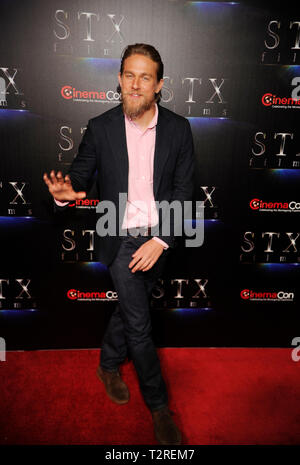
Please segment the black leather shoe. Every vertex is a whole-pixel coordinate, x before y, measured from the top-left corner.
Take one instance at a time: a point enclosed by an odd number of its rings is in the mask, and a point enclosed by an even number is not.
[[[181,434],[179,430],[175,424],[171,416],[171,413],[168,407],[164,407],[160,409],[152,412],[154,430],[155,436],[158,442],[163,445],[181,445]]]
[[[127,386],[121,377],[119,371],[115,372],[109,372],[102,369],[101,366],[98,366],[97,371],[97,375],[99,379],[103,382],[108,396],[112,401],[120,405],[129,402],[129,392]]]

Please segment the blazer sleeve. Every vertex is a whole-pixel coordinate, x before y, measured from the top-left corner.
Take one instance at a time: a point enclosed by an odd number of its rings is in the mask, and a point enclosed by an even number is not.
[[[73,188],[76,192],[83,191],[87,192],[94,173],[96,169],[96,144],[94,134],[93,122],[89,120],[86,130],[79,146],[77,155],[74,159],[68,172],[71,182]],[[68,205],[60,206],[54,201],[54,211],[64,211]]]
[[[93,125],[91,120],[89,120],[87,127],[81,142],[79,146],[78,152],[72,163],[72,164],[68,173],[70,177],[73,188],[76,192],[81,191],[87,191],[89,187],[90,182],[96,169],[96,143],[94,135],[94,130]]]

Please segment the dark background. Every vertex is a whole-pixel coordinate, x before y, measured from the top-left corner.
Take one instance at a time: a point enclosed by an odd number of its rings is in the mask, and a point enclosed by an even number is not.
[[[105,329],[117,300],[95,301],[70,300],[67,293],[72,289],[83,292],[114,291],[106,266],[94,261],[95,209],[93,205],[82,208],[75,205],[62,215],[54,215],[52,201],[42,178],[43,172],[61,169],[65,174],[75,155],[88,120],[118,104],[118,100],[79,101],[63,98],[61,92],[63,86],[89,91],[116,92],[121,51],[129,44],[139,42],[150,43],[158,49],[163,59],[165,83],[161,105],[189,118],[193,133],[197,159],[197,182],[195,200],[205,200],[205,236],[203,247],[174,250],[164,274],[154,291],[152,301],[153,335],[157,346],[220,346],[287,347],[299,332],[299,227],[300,209],[288,211],[260,211],[250,209],[250,201],[255,198],[268,202],[299,203],[300,155],[299,117],[300,107],[278,108],[263,105],[262,98],[265,93],[288,98],[300,83],[300,50],[298,24],[300,19],[295,7],[286,2],[281,9],[267,2],[196,2],[169,0],[66,0],[42,2],[31,0],[26,1],[1,1],[0,28],[0,235],[0,336],[5,338],[8,350],[23,349],[100,347]],[[289,293],[291,300],[258,300],[242,299],[241,292],[246,289],[254,292]],[[93,184],[88,196],[91,201],[101,201]],[[285,136],[285,144],[280,152],[280,144]]]

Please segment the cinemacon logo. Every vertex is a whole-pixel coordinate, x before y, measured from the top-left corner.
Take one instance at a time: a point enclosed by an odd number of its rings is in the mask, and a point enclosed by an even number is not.
[[[78,199],[74,202],[70,202],[68,206],[68,207],[85,208],[96,208],[99,202],[99,199]]]
[[[67,297],[71,300],[76,301],[74,300],[81,301],[109,301],[118,300],[118,297],[117,292],[111,290],[105,291],[98,291],[84,292],[79,290],[73,289],[69,289],[67,292]]]
[[[267,93],[262,96],[262,104],[267,107],[274,105],[282,106],[282,105],[286,106],[287,105],[295,106],[300,106],[300,99],[295,99],[291,97],[277,97],[276,95],[269,93]]]
[[[258,292],[251,290],[247,289],[243,289],[240,294],[240,295],[243,300],[254,301],[281,301],[279,302],[288,301],[293,301],[294,299],[294,293],[292,292],[286,292],[282,291],[276,292]]]
[[[300,211],[300,202],[293,201],[289,202],[280,202],[264,201],[260,199],[255,198],[250,201],[249,205],[252,210],[274,211]]]
[[[119,102],[120,97],[119,93],[111,90],[105,91],[97,91],[79,90],[69,85],[61,87],[61,95],[64,99],[68,100],[81,101],[81,100],[88,101],[115,102]]]

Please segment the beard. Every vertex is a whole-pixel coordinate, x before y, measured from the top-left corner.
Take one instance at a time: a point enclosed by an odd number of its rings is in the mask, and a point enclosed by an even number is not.
[[[154,96],[152,99],[147,99],[146,97],[142,96],[136,102],[130,97],[130,93],[123,94],[122,92],[122,101],[124,113],[131,119],[135,119],[143,115],[146,111],[150,110],[155,101],[155,100]]]

